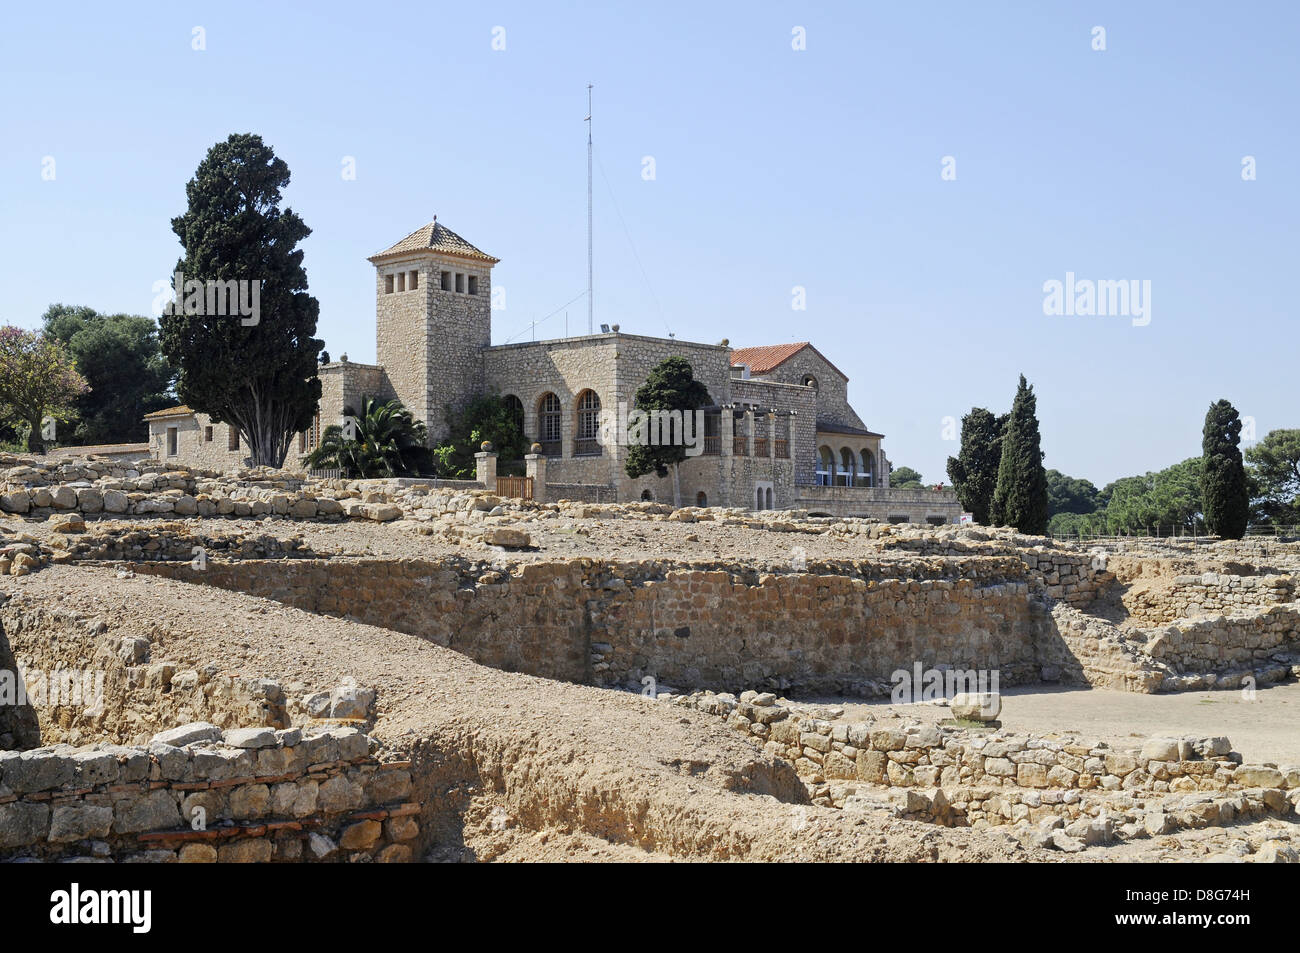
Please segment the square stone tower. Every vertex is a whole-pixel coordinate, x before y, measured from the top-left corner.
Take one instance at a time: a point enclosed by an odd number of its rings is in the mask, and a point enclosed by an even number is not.
[[[484,353],[490,344],[491,318],[491,269],[499,260],[483,252],[435,220],[407,236],[387,250],[369,258],[376,268],[377,363],[384,368],[397,396],[416,418],[425,422],[432,442],[443,440],[448,434],[447,408],[456,410],[484,391]]]

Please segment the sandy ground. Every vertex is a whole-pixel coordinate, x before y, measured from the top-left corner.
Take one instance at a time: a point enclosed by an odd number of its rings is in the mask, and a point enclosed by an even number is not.
[[[1300,765],[1300,683],[1292,682],[1259,689],[1251,702],[1238,691],[1194,692],[1150,695],[1075,687],[1030,686],[1002,688],[1003,707],[1000,719],[1006,729],[1043,735],[1074,735],[1129,747],[1150,736],[1226,735],[1246,761]],[[845,720],[861,720],[869,715],[884,727],[916,721],[932,723],[951,717],[948,708],[929,704],[891,705],[885,702],[859,702],[831,697],[792,698],[793,701],[843,707]]]

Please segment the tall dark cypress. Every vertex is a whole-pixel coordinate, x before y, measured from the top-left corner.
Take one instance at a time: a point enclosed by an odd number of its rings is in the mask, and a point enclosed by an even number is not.
[[[1241,421],[1236,410],[1229,401],[1221,399],[1211,405],[1206,415],[1203,429],[1202,492],[1205,522],[1210,533],[1226,539],[1240,539],[1245,535],[1249,516],[1249,493],[1240,444]]]
[[[1022,374],[1002,440],[1002,453],[991,510],[996,525],[1009,525],[1026,534],[1041,535],[1046,532],[1048,519],[1048,488],[1040,442],[1039,424],[1036,415],[1036,397]]]

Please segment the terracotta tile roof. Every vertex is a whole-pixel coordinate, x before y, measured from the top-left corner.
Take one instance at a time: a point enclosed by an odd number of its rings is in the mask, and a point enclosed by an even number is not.
[[[810,346],[809,341],[784,344],[734,349],[731,354],[731,366],[747,365],[752,374],[761,374],[771,371],[803,349]]]
[[[368,260],[372,261],[394,255],[426,250],[468,258],[495,264],[500,260],[483,252],[454,232],[437,222],[435,217],[434,221],[418,229],[384,251],[372,256]]]
[[[731,366],[744,364],[749,366],[751,374],[761,375],[770,372],[806,348],[810,348],[820,357],[837,373],[847,381],[848,377],[809,342],[805,341],[784,344],[735,349],[731,355]]]
[[[160,410],[144,415],[143,419],[148,420],[170,417],[195,415],[193,414],[197,413],[186,405],[178,405],[173,407]]]

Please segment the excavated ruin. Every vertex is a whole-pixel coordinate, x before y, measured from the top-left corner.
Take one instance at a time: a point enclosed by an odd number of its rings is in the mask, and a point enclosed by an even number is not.
[[[1141,738],[1126,746],[1067,732],[1033,735],[1008,724],[915,719],[903,708],[854,719],[809,697],[887,698],[897,670],[997,672],[1001,685],[1071,684],[1138,693],[1259,689],[1300,675],[1300,543],[1073,546],[1011,533],[649,505],[531,504],[472,491],[389,484],[308,483],[261,473],[225,478],[182,471],[130,474],[93,461],[50,471],[26,461],[3,472],[0,531],[0,672],[24,670],[25,697],[0,706],[0,860],[77,858],[169,861],[562,859],[1099,860],[1168,842],[1192,856],[1287,860],[1295,855],[1300,767],[1252,761],[1223,735]]]

